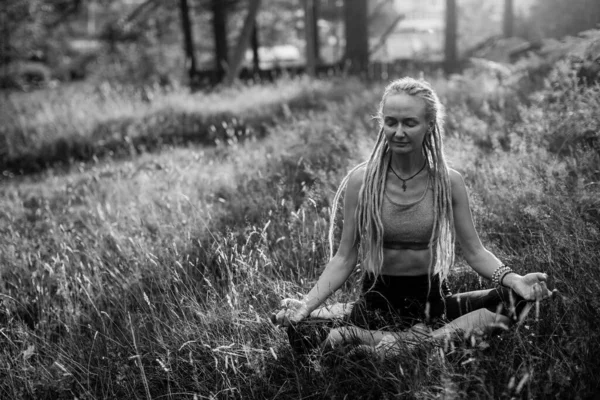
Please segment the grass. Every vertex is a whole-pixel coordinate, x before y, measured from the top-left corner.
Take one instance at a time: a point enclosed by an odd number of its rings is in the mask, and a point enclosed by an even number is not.
[[[482,72],[462,82],[438,80],[434,83],[448,108],[447,152],[455,168],[465,175],[478,231],[486,245],[520,272],[546,271],[561,295],[545,304],[521,326],[499,336],[461,339],[447,348],[404,355],[383,363],[364,357],[298,357],[291,352],[285,334],[270,324],[269,317],[281,299],[307,292],[327,260],[326,230],[333,193],[348,169],[367,156],[374,136],[373,115],[382,86],[349,84],[334,88],[341,94],[330,98],[324,92],[333,88],[320,82],[289,82],[276,87],[239,89],[208,98],[216,114],[264,115],[270,121],[261,140],[221,142],[213,146],[162,147],[127,158],[101,159],[78,168],[4,180],[0,188],[0,398],[412,398],[416,399],[501,398],[592,398],[598,391],[600,344],[600,271],[598,143],[584,133],[599,126],[598,88],[580,88],[558,70],[547,86],[521,103],[517,87],[504,86]],[[459,261],[450,283],[454,290],[472,290],[487,286]],[[308,93],[320,92],[309,105],[281,113],[276,102],[283,93]],[[356,273],[334,298],[342,301],[357,297]],[[137,114],[127,110],[122,117],[144,122],[150,108]],[[150,104],[171,104],[167,93]],[[67,121],[53,109],[53,121]],[[190,112],[201,112],[194,102]]]
[[[266,127],[279,116],[311,108],[318,108],[325,102],[341,98],[352,90],[352,84],[342,86],[326,81],[307,82],[299,78],[271,84],[193,93],[183,87],[128,87],[106,83],[97,86],[85,85],[74,85],[41,91],[34,94],[9,92],[0,98],[0,118],[3,122],[0,128],[1,157],[0,168],[4,177],[40,172],[57,165],[69,165],[106,158],[127,157],[169,146],[192,144],[213,145],[217,142],[231,142],[264,135]]]

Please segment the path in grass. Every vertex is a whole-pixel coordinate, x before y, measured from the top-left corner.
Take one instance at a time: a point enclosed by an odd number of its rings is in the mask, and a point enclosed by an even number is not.
[[[80,398],[165,397],[266,398],[343,397],[381,398],[385,395],[418,398],[442,396],[492,398],[593,393],[599,351],[598,298],[578,290],[583,281],[590,290],[600,282],[595,263],[600,259],[597,226],[593,221],[593,186],[573,186],[570,158],[559,158],[543,147],[536,123],[546,104],[528,111],[508,151],[499,146],[491,151],[474,126],[488,123],[491,143],[503,137],[506,121],[483,121],[482,113],[451,101],[453,130],[445,143],[453,165],[463,174],[471,191],[473,214],[484,243],[521,273],[536,268],[549,273],[566,298],[543,306],[538,320],[500,337],[473,342],[466,340],[437,353],[415,354],[382,364],[370,359],[325,358],[297,359],[291,353],[284,334],[267,321],[280,299],[306,292],[327,260],[326,234],[332,193],[348,169],[371,151],[373,127],[369,119],[379,92],[376,88],[355,89],[340,102],[326,102],[324,112],[291,113],[277,119],[264,139],[208,148],[198,147],[167,149],[122,160],[102,160],[79,171],[14,179],[0,183],[0,398],[76,396]],[[451,286],[461,290],[483,287],[472,273],[454,275]],[[356,296],[355,275],[336,299],[351,299]]]
[[[39,172],[53,166],[64,166],[106,158],[121,158],[155,151],[166,146],[185,146],[191,144],[214,145],[218,143],[230,143],[264,136],[267,128],[279,118],[324,107],[326,103],[342,99],[359,86],[350,84],[340,85],[330,81],[313,81],[298,79],[281,81],[266,85],[258,85],[207,92],[190,93],[186,88],[139,88],[117,87],[106,84],[96,88],[82,85],[27,93],[13,93],[0,97],[0,118],[3,122],[0,128],[0,142],[5,143],[0,163],[1,179],[17,175]]]

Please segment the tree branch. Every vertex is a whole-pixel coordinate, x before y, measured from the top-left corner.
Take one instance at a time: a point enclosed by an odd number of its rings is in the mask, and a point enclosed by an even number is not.
[[[403,14],[396,17],[396,18],[383,34],[381,35],[379,40],[377,44],[370,49],[369,50],[369,55],[373,54],[383,46],[388,37],[394,30],[398,23],[404,19],[405,15]]]
[[[252,30],[254,27],[256,17],[260,4],[260,0],[251,0],[248,12],[242,30],[240,34],[231,65],[228,71],[226,79],[226,84],[231,85],[236,78],[241,68],[246,49],[247,49],[249,44]]]

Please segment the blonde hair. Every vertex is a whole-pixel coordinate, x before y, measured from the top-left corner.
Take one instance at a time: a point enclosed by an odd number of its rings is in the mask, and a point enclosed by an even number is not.
[[[454,259],[454,228],[449,173],[444,154],[442,138],[443,132],[444,109],[434,90],[426,81],[406,77],[393,81],[387,85],[378,108],[377,118],[380,128],[376,142],[368,160],[353,168],[345,177],[339,187],[334,198],[329,231],[330,259],[333,255],[333,241],[338,203],[351,175],[360,168],[366,167],[360,192],[356,214],[358,235],[360,239],[359,255],[364,265],[363,272],[370,271],[377,277],[381,274],[383,258],[383,228],[381,212],[387,172],[391,156],[383,131],[383,110],[387,97],[394,94],[404,93],[423,99],[426,106],[426,119],[430,126],[423,143],[423,151],[425,156],[434,194],[434,220],[432,234],[430,239],[432,255],[429,271],[439,275],[441,282],[446,279]]]

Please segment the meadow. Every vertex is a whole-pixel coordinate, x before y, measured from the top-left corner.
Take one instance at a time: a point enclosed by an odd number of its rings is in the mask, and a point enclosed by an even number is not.
[[[560,293],[544,303],[519,326],[501,334],[482,338],[466,337],[445,348],[404,354],[386,361],[333,354],[299,357],[292,352],[285,334],[268,320],[282,298],[299,296],[311,287],[328,259],[326,236],[333,193],[349,169],[369,155],[377,127],[372,118],[384,85],[345,79],[320,80],[290,79],[270,84],[191,94],[182,88],[133,90],[109,87],[104,94],[86,95],[83,87],[70,94],[51,92],[5,97],[2,135],[6,142],[0,187],[0,398],[18,399],[170,398],[209,399],[232,398],[332,398],[483,399],[592,398],[600,392],[600,268],[600,87],[579,85],[568,65],[559,63],[535,90],[518,80],[505,80],[477,67],[450,79],[429,77],[447,108],[446,151],[452,166],[465,176],[477,229],[485,245],[518,272],[543,271],[551,277],[549,285]],[[454,291],[489,287],[459,258],[449,284]],[[354,300],[358,294],[359,269],[330,302]]]

